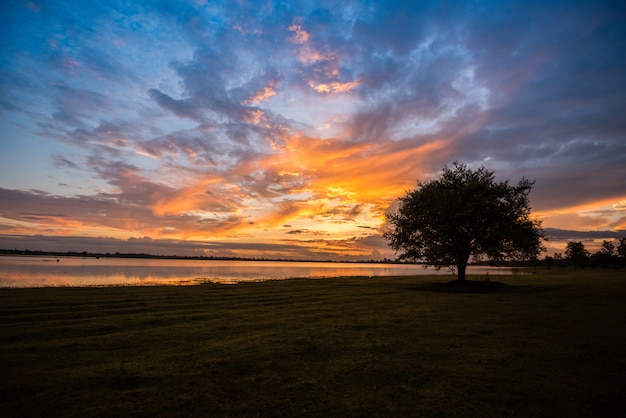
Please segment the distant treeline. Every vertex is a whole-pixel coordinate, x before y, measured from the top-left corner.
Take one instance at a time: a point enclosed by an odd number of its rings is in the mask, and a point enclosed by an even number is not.
[[[520,268],[572,268],[576,269],[588,267],[595,268],[626,268],[626,239],[622,238],[619,247],[615,247],[611,242],[605,241],[601,249],[593,254],[586,250],[581,242],[569,242],[565,254],[556,253],[552,256],[546,256],[542,259],[518,261],[511,260],[498,263],[487,261],[470,263],[471,265],[482,266]],[[4,249],[0,249],[0,255],[36,256],[53,257],[131,258],[141,259],[209,260],[226,261],[312,262],[368,263],[373,264],[411,264],[424,265],[419,263],[394,260],[386,258],[381,260],[321,260],[301,259],[233,257],[225,256],[194,256],[158,255],[143,253],[102,253],[70,251],[61,252],[55,251]]]
[[[84,251],[80,252],[76,251],[67,251],[63,252],[53,251],[31,250],[5,249],[0,249],[0,255],[40,256],[51,257],[66,257],[119,258],[171,259],[190,260],[207,260],[230,261],[263,261],[286,262],[331,262],[354,263],[369,263],[392,264],[421,264],[419,263],[409,263],[387,259],[381,260],[323,260],[301,259],[295,259],[252,257],[214,256],[189,256],[167,255],[158,255],[143,253],[122,253],[118,252],[114,253],[96,253]]]

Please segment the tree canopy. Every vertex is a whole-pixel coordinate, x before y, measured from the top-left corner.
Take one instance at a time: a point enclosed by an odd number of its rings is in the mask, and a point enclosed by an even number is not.
[[[571,261],[574,265],[574,269],[585,267],[588,262],[591,255],[582,242],[577,242],[571,241],[567,243],[565,252],[567,259]]]
[[[529,193],[534,183],[523,177],[515,187],[507,181],[497,183],[492,172],[483,167],[473,170],[456,161],[451,169],[446,165],[440,178],[424,182],[418,181],[418,187],[399,199],[399,206],[396,212],[386,214],[390,227],[384,235],[401,260],[424,262],[437,268],[446,267],[456,267],[459,281],[464,281],[466,269],[471,257],[476,262],[485,258],[494,261],[534,259],[542,251],[541,240],[544,236],[540,222],[530,218]]]

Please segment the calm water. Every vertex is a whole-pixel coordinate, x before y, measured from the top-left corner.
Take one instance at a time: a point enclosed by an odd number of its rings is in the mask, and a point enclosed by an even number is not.
[[[443,269],[438,272],[432,268],[425,269],[421,266],[415,265],[348,263],[288,262],[190,260],[137,259],[60,257],[56,258],[37,256],[20,257],[0,256],[0,287],[87,286],[160,285],[191,285],[211,282],[229,284],[241,282],[283,279],[299,277],[316,278],[326,278],[342,276],[381,276],[451,274],[448,270]],[[513,274],[512,269],[484,267],[470,267],[467,274]]]

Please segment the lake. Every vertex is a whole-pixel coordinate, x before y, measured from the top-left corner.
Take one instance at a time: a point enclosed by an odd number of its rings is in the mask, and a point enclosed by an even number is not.
[[[386,276],[449,275],[450,271],[446,269],[437,271],[433,268],[425,269],[420,265],[370,263],[306,262],[253,261],[233,260],[202,260],[72,257],[20,256],[0,256],[0,287],[37,287],[60,286],[80,287],[89,286],[193,285],[207,283],[232,284],[242,282],[285,279],[292,278],[329,278],[343,276]],[[510,268],[503,268],[470,266],[467,273],[475,275],[503,275],[512,274],[518,271]]]

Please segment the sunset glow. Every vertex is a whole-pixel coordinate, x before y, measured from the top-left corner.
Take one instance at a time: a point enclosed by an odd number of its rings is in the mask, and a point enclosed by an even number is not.
[[[0,248],[309,259],[360,260],[395,258],[382,237],[386,211],[393,210],[397,198],[421,181],[436,177],[444,165],[457,161],[494,170],[498,178],[517,182],[522,176],[536,181],[530,198],[534,212],[548,231],[550,252],[563,251],[567,240],[583,240],[592,249],[607,240],[626,237],[626,82],[626,11],[616,3],[594,2],[561,5],[452,2],[450,7],[433,3],[390,2],[298,3],[288,8],[269,2],[175,2],[160,6],[147,2],[105,2],[94,6],[70,1],[3,3],[2,82],[3,91],[0,121]]]

